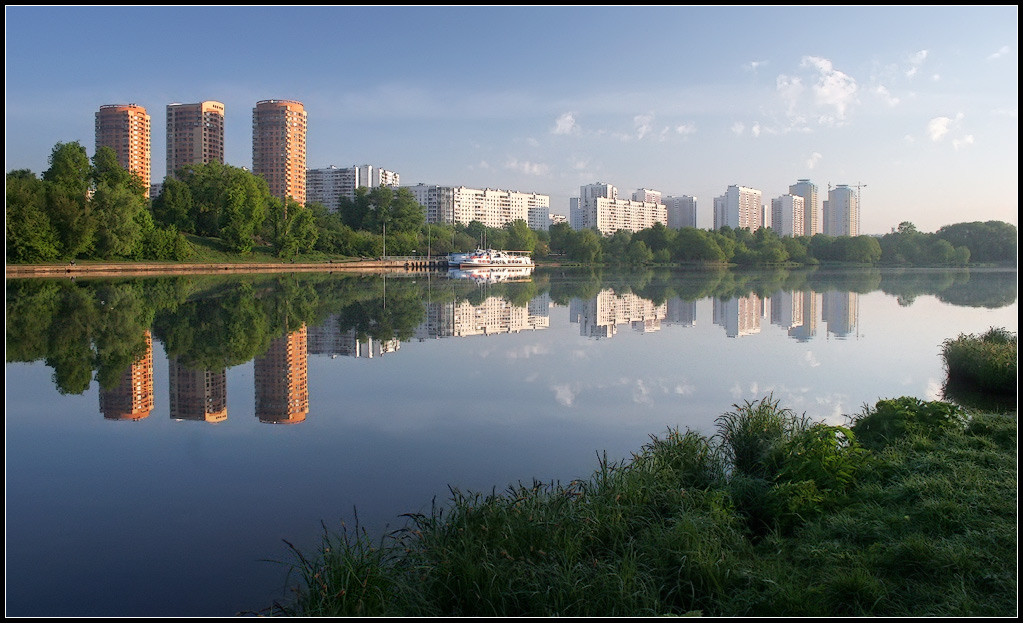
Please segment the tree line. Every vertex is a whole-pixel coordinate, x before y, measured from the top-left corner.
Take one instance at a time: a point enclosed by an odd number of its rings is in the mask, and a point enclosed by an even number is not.
[[[965,266],[971,263],[1015,263],[1018,231],[1014,225],[997,221],[963,223],[945,226],[933,233],[920,232],[908,221],[884,236],[779,236],[770,226],[755,230],[725,227],[712,231],[691,227],[672,229],[660,223],[635,233],[623,229],[605,236],[596,230],[574,230],[565,222],[552,225],[548,231],[530,229],[523,219],[495,228],[478,222],[446,224],[427,223],[425,209],[407,188],[358,188],[353,198],[342,198],[334,210],[313,201],[303,206],[289,197],[286,202],[271,196],[267,181],[245,169],[218,163],[188,165],[165,179],[160,194],[148,200],[142,179],[119,165],[113,149],[100,147],[91,160],[78,142],[56,144],[49,158],[49,167],[40,178],[27,169],[7,173],[6,216],[6,256],[9,263],[40,263],[81,259],[185,261],[193,250],[184,234],[219,240],[227,251],[247,255],[257,246],[266,247],[277,257],[292,258],[304,252],[346,257],[377,257],[385,255],[445,255],[482,246],[530,252],[536,259],[554,257],[576,262],[638,265],[699,262],[751,266],[839,262],[856,264]]]

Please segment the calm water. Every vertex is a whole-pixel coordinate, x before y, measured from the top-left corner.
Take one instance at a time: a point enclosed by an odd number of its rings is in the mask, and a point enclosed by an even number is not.
[[[188,277],[111,280],[8,280],[6,294],[6,615],[13,616],[227,616],[261,609],[284,595],[288,542],[314,552],[322,531],[357,522],[375,535],[403,525],[402,514],[446,503],[449,486],[487,492],[519,481],[588,479],[600,453],[619,461],[670,426],[713,434],[715,418],[738,404],[772,395],[786,407],[835,424],[881,398],[909,395],[931,400],[942,398],[941,341],[995,326],[1017,331],[1017,271],[640,272],[627,274],[564,271],[538,271],[526,282],[481,282],[436,274],[373,276],[324,275],[233,278]]]

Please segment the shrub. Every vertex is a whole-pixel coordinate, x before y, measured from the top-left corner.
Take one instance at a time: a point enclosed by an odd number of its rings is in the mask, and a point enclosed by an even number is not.
[[[942,354],[948,377],[945,385],[957,385],[974,386],[979,390],[995,394],[1016,396],[1017,390],[1017,335],[1005,329],[993,327],[981,335],[960,334],[957,338],[945,340],[942,346]]]
[[[962,430],[969,420],[968,414],[963,408],[947,402],[938,401],[926,402],[914,397],[906,396],[894,399],[886,399],[878,401],[873,409],[865,406],[860,415],[854,417],[854,423],[851,430],[862,445],[870,450],[879,450],[897,440],[913,434],[918,434],[924,437],[932,436],[950,428]]]

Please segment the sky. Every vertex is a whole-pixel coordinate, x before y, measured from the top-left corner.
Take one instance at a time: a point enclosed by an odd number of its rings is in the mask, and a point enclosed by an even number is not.
[[[767,6],[424,6],[6,6],[5,170],[28,169],[41,176],[56,143],[80,142],[91,157],[95,151],[94,114],[104,104],[144,105],[151,118],[152,181],[166,175],[166,104],[215,100],[225,104],[226,164],[251,168],[251,122],[254,103],[268,98],[302,101],[308,116],[307,167],[371,165],[399,173],[401,185],[432,184],[549,194],[551,211],[565,216],[581,185],[611,183],[623,199],[640,189],[697,197],[698,227],[713,227],[713,200],[733,184],[759,189],[767,206],[800,179],[811,179],[825,199],[828,187],[847,183],[861,193],[861,233],[884,234],[908,221],[926,233],[952,223],[995,220],[1018,224],[1018,6]]]

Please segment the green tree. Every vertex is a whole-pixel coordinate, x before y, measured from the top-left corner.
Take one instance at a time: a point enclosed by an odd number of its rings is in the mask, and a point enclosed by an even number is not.
[[[508,249],[512,250],[532,252],[536,246],[538,238],[536,232],[530,229],[525,221],[520,219],[517,219],[503,226],[507,236],[506,244]]]
[[[267,182],[262,178],[240,168],[215,162],[189,165],[181,169],[182,180],[189,188],[193,200],[192,209],[197,234],[210,237],[220,237],[235,251],[243,254],[250,252],[254,243],[254,236],[260,231],[269,211],[270,194]]]
[[[166,177],[161,192],[152,202],[152,208],[153,216],[157,224],[175,227],[177,230],[195,233],[196,227],[193,218],[193,203],[190,189],[188,185],[174,177]]]
[[[125,258],[130,256],[144,236],[140,212],[146,212],[145,199],[129,186],[120,185],[112,186],[106,181],[101,181],[96,188],[90,202],[93,214],[97,225],[94,240],[93,254],[98,258]]]
[[[58,238],[51,225],[45,209],[46,196],[44,183],[29,170],[17,170],[8,173],[6,180],[5,210],[6,240],[6,259],[12,263],[32,263],[53,261],[59,258]]]
[[[103,182],[111,188],[117,188],[122,187],[144,200],[146,195],[147,189],[141,177],[123,167],[118,161],[116,153],[113,149],[107,146],[103,146],[98,148],[93,157],[91,177],[93,188],[98,188]]]
[[[287,211],[283,209],[283,205],[280,201],[272,200],[270,204],[270,211],[269,216],[266,220],[266,232],[276,257],[292,258],[299,253],[310,251],[314,248],[319,231],[316,226],[315,216],[312,210],[289,198]]]
[[[46,184],[46,212],[51,225],[58,236],[60,257],[64,259],[74,259],[91,251],[97,224],[91,212],[88,199],[92,168],[84,147],[77,142],[59,143],[53,149],[49,158],[50,167],[43,173],[43,180]]]
[[[548,231],[550,252],[553,254],[563,254],[567,252],[569,238],[572,236],[573,232],[570,226],[567,222],[559,222],[551,225]]]

